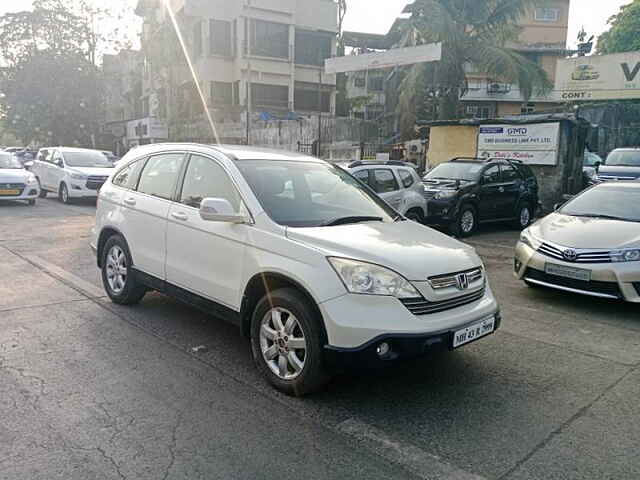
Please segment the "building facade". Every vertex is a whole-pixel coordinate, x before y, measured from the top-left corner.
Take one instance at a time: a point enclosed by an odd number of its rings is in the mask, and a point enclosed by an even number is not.
[[[299,116],[332,115],[335,111],[336,77],[323,74],[324,59],[335,56],[338,24],[337,6],[333,0],[182,0],[169,0],[198,84],[198,89],[174,30],[172,22],[161,0],[140,0],[136,12],[144,19],[142,40],[145,62],[142,97],[144,104],[148,105],[149,116],[167,121],[170,139],[210,141],[211,133],[204,115],[204,103],[217,127],[222,140],[237,143],[244,141],[246,122],[268,119],[294,119]]]

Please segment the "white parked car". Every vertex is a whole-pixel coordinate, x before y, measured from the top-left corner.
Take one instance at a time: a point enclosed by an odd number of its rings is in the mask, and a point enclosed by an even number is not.
[[[523,232],[516,249],[515,269],[517,277],[532,286],[542,286],[573,293],[640,303],[640,183],[634,182],[602,183],[585,191],[548,216],[540,220]]]
[[[37,199],[40,193],[36,177],[30,172],[25,169],[20,161],[10,153],[0,152],[0,200],[24,200],[31,206],[35,205]]]
[[[40,185],[42,198],[46,197],[47,193],[55,193],[63,203],[68,203],[77,198],[97,198],[99,190],[108,178],[115,170],[112,164],[101,151],[86,149],[57,147],[59,148],[48,149],[47,155],[38,155],[31,170],[36,176]]]
[[[421,223],[427,218],[427,202],[424,192],[424,187],[421,179],[411,164],[397,161],[379,162],[364,162],[356,161],[343,167],[365,184],[369,186],[383,199],[397,211],[411,220]]]
[[[165,144],[140,147],[125,155],[122,165],[100,191],[92,243],[107,294],[117,304],[135,304],[150,290],[163,292],[237,324],[250,341],[257,366],[274,386],[287,394],[302,395],[321,388],[336,365],[356,363],[383,364],[437,349],[454,349],[494,332],[499,327],[500,314],[481,261],[472,248],[427,227],[406,220],[344,170],[314,158],[291,153],[235,147]]]

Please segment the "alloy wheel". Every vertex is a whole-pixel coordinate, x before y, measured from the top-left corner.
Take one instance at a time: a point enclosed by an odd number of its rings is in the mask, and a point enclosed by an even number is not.
[[[127,278],[127,262],[125,254],[121,247],[114,245],[108,252],[106,264],[106,274],[109,287],[115,295],[119,295],[125,289]]]
[[[463,214],[461,220],[461,228],[463,233],[467,234],[473,231],[475,224],[475,218],[473,212],[470,210],[466,210]]]
[[[305,335],[302,329],[301,324],[294,314],[288,310],[278,307],[274,307],[266,313],[261,322],[260,331],[260,346],[263,357],[267,365],[275,375],[284,380],[292,380],[298,377],[304,369],[306,359],[307,347]]]

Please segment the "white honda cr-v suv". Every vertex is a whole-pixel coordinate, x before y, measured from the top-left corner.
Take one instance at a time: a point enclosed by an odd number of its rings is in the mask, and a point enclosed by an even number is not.
[[[115,303],[126,304],[138,303],[149,289],[165,293],[239,325],[251,342],[255,362],[270,382],[287,394],[303,395],[322,387],[336,367],[347,364],[380,365],[439,349],[454,349],[496,331],[501,321],[498,306],[489,286],[481,260],[471,247],[402,217],[346,171],[314,158],[283,152],[234,147],[181,144],[165,144],[140,147],[126,155],[116,172],[100,190],[93,242],[106,291]]]

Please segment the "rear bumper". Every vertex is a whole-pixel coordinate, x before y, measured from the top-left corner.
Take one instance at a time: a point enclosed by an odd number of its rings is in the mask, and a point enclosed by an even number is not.
[[[477,321],[435,333],[423,334],[391,334],[381,335],[356,348],[342,348],[330,346],[325,347],[324,356],[326,364],[329,368],[342,370],[349,369],[363,370],[383,368],[394,364],[399,361],[427,356],[438,352],[454,350],[453,345],[453,337],[455,332],[473,324]],[[489,337],[500,328],[502,319],[499,310],[495,315],[495,328],[493,332],[477,339],[460,347],[461,348]],[[382,356],[378,354],[378,348],[385,342],[390,348],[389,353]]]

